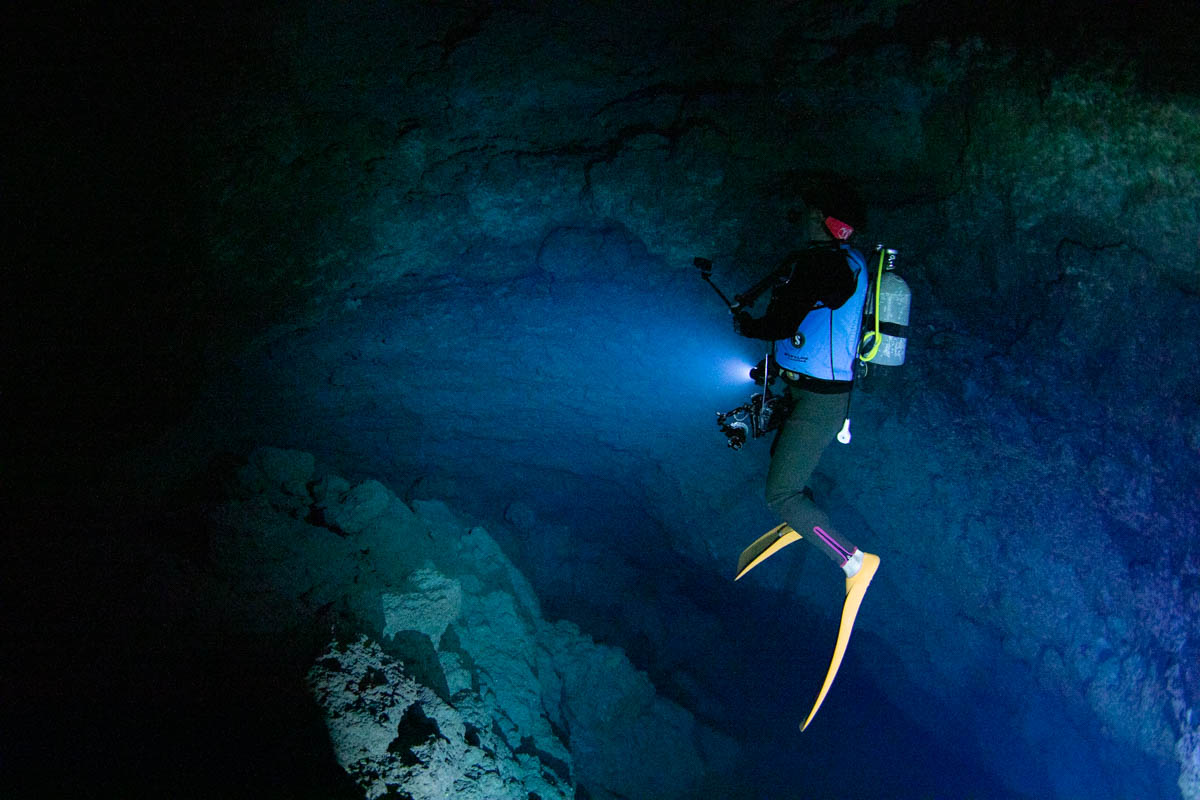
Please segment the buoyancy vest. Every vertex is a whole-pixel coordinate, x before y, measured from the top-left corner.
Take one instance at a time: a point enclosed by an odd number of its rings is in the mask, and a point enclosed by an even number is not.
[[[789,372],[821,380],[847,382],[853,379],[860,338],[863,312],[869,280],[864,257],[857,249],[842,243],[837,248],[842,251],[855,278],[856,287],[852,296],[836,309],[820,303],[807,313],[792,337],[774,342],[775,360],[780,369]]]

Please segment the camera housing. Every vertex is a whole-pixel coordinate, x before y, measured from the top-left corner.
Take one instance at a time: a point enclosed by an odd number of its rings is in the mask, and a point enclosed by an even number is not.
[[[717,413],[717,423],[722,433],[727,439],[727,445],[734,450],[740,450],[747,440],[760,437],[779,428],[786,419],[791,410],[792,404],[789,394],[767,396],[763,393],[755,393],[748,402],[729,411]]]

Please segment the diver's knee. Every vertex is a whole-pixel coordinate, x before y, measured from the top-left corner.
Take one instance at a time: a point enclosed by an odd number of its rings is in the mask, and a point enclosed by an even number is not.
[[[766,503],[770,509],[778,515],[782,516],[784,509],[794,504],[798,499],[809,503],[813,503],[813,494],[811,489],[806,486],[801,488],[791,487],[784,487],[778,488],[768,487],[766,494]]]

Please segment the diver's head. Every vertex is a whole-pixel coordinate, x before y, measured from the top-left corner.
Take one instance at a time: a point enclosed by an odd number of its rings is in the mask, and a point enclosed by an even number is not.
[[[804,216],[805,230],[808,241],[813,242],[825,242],[832,241],[836,238],[827,221],[834,219],[822,209],[814,207],[807,207]]]
[[[806,171],[797,177],[797,187],[806,209],[801,217],[811,241],[845,241],[866,224],[865,204],[849,178],[834,172],[824,171]]]

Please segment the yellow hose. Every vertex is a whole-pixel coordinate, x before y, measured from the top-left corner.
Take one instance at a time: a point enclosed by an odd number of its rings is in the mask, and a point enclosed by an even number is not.
[[[881,338],[879,326],[879,302],[881,286],[881,280],[884,263],[884,249],[880,247],[877,275],[875,284],[874,321],[874,332],[868,332],[867,336],[873,336],[873,345],[867,354],[859,356],[863,362],[870,362],[876,356],[881,343]],[[864,335],[864,345],[867,339]]]

